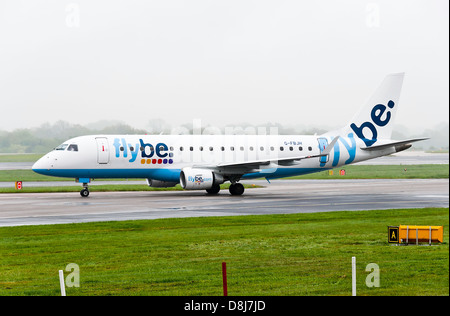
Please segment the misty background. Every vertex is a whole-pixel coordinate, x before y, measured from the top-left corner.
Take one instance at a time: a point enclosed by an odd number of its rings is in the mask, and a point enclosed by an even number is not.
[[[393,137],[399,139],[426,136],[432,140],[415,144],[414,148],[431,149],[449,149],[449,2],[445,0],[399,0],[395,1],[333,0],[314,1],[178,0],[159,1],[77,0],[0,0],[0,152],[29,152],[44,153],[71,137],[97,133],[118,134],[182,134],[192,132],[192,120],[201,120],[204,133],[215,133],[233,125],[236,133],[249,131],[254,127],[277,127],[280,134],[313,134],[343,126],[364,103],[388,73],[406,72]]]
[[[281,135],[304,134],[309,135],[325,133],[327,129],[311,127],[307,128],[299,126],[288,126],[277,123],[268,123],[256,126],[246,123],[221,127],[209,125],[205,126],[194,123],[188,123],[173,127],[169,123],[159,119],[149,121],[149,127],[145,129],[138,129],[119,121],[99,121],[91,124],[83,125],[72,124],[65,121],[58,121],[52,124],[46,123],[36,128],[22,129],[17,129],[9,132],[0,130],[0,153],[45,153],[67,140],[74,137],[93,134],[170,134],[185,135],[201,133],[203,135],[232,134],[243,135],[247,134],[254,135],[268,134],[273,136],[273,131]],[[422,133],[416,134],[411,130],[400,127],[393,131],[392,138],[399,140],[413,138],[429,137],[431,139],[414,144],[412,150],[441,151],[448,152],[449,148],[449,123],[441,123],[430,129],[425,129]]]

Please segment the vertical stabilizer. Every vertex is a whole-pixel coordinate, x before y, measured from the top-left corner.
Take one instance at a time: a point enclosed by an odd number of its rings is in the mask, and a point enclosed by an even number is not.
[[[404,75],[404,73],[397,73],[386,76],[382,83],[356,115],[352,119],[348,124],[339,131],[337,131],[340,136],[346,137],[349,133],[353,133],[354,137],[362,139],[368,148],[376,143],[378,139],[390,139],[391,137],[394,121],[398,106]]]

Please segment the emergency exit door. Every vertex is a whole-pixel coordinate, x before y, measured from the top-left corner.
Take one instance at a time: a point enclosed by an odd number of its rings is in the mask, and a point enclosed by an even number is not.
[[[107,140],[107,138],[103,137],[98,137],[100,138],[96,138],[97,146],[97,162],[100,164],[108,164],[109,162],[109,148]]]

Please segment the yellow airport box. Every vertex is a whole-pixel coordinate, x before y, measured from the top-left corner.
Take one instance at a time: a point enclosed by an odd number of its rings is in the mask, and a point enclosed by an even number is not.
[[[423,243],[425,242],[430,244],[433,243],[443,243],[443,226],[426,226],[404,225],[399,225],[399,235],[400,243]]]

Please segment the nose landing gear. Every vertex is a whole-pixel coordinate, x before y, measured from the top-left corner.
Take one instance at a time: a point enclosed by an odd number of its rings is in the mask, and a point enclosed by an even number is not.
[[[80,191],[80,195],[83,197],[88,197],[90,192],[89,191],[88,187],[88,183],[83,183],[83,189]]]
[[[75,182],[82,183],[83,187],[83,188],[80,192],[81,197],[88,197],[90,192],[89,191],[88,184],[89,184],[91,179],[89,178],[77,178]]]
[[[89,191],[87,188],[85,188],[80,191],[80,195],[83,197],[88,197],[90,192]]]

